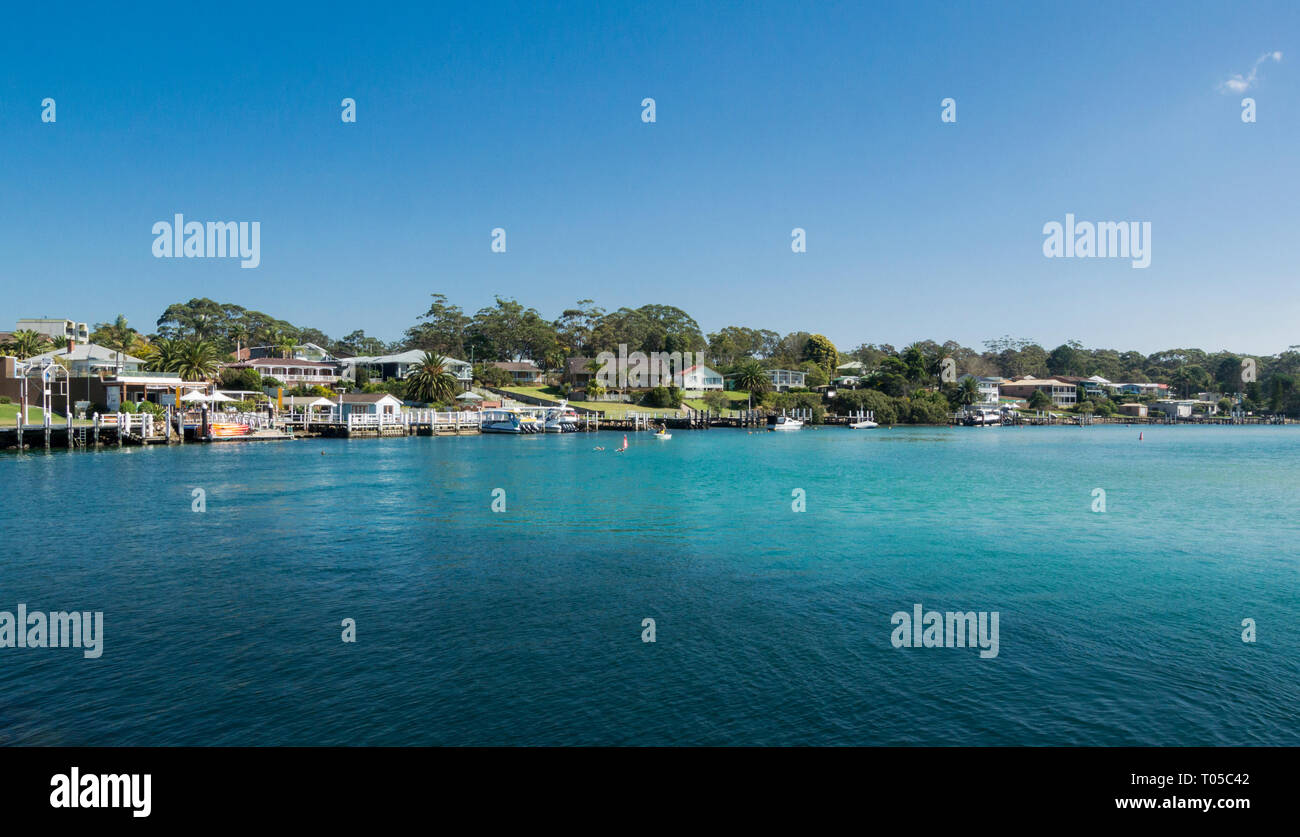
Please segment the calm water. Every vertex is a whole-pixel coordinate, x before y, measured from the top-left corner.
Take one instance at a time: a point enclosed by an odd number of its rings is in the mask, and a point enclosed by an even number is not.
[[[3,560],[0,609],[103,610],[104,655],[87,661],[77,649],[0,649],[0,743],[88,745],[198,744],[1300,744],[1300,428],[1144,428],[1106,428],[807,430],[794,433],[679,432],[667,443],[633,435],[628,453],[594,452],[622,441],[619,435],[303,441],[0,456]],[[920,602],[928,609],[1000,612],[1000,654],[983,661],[975,648],[895,649],[890,615]],[[1241,621],[1256,619],[1259,642],[1243,644]],[[357,643],[341,642],[342,619],[356,619]],[[191,512],[193,488],[206,490],[206,513]],[[656,619],[657,642],[640,640],[645,617]],[[506,490],[506,512],[490,511],[495,487]],[[1106,514],[1090,511],[1097,487],[1106,489]],[[795,488],[806,491],[807,512],[790,510]]]

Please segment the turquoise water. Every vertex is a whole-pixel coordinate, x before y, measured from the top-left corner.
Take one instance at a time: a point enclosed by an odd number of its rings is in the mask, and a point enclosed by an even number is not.
[[[0,505],[4,512],[0,610],[102,610],[104,656],[87,661],[77,649],[0,649],[0,743],[85,745],[584,744],[1300,744],[1300,560],[1300,428],[1143,428],[1100,428],[805,430],[793,433],[677,432],[669,442],[632,434],[628,453],[612,454],[619,434],[302,441],[0,456]],[[932,609],[1000,613],[999,655],[982,660],[975,648],[894,648],[891,615],[919,603]],[[1244,618],[1257,620],[1258,642],[1241,641]],[[340,641],[344,618],[356,619],[356,643]],[[1106,513],[1092,512],[1094,488],[1106,490]],[[195,487],[206,491],[206,512],[191,511]],[[646,617],[656,620],[656,642],[641,639]],[[792,512],[793,490],[804,489],[806,512]],[[495,488],[505,489],[505,512],[491,511]]]

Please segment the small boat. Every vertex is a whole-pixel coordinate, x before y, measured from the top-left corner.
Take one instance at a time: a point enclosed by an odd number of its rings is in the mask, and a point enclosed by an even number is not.
[[[517,434],[528,432],[524,428],[520,415],[517,411],[508,409],[489,409],[482,411],[480,418],[480,430],[484,433],[504,433]]]
[[[803,421],[787,416],[776,416],[769,419],[769,429],[773,431],[780,431],[801,429],[804,425]]]
[[[665,428],[662,428],[654,434],[653,433],[654,438],[661,440],[668,440],[672,438],[672,434],[668,433]]]
[[[852,423],[847,426],[851,429],[865,429],[876,428],[880,425],[873,421],[864,419],[860,421]]]
[[[1002,422],[1002,416],[1000,411],[992,409],[976,408],[968,408],[965,412],[965,416],[962,422],[965,426],[983,426],[1000,425]]]
[[[567,405],[567,401],[561,401],[558,406],[547,410],[545,417],[545,432],[577,432],[579,420],[575,409]]]

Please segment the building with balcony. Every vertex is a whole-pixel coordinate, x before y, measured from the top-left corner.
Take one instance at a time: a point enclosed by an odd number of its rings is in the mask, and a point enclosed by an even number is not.
[[[89,343],[90,334],[86,323],[65,319],[37,318],[25,318],[17,321],[15,330],[30,330],[44,335],[56,344],[63,345],[69,340],[82,344]]]

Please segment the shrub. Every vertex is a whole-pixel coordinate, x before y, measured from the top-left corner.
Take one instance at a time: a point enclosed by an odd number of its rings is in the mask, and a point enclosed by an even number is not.
[[[656,386],[653,390],[649,390],[646,394],[641,396],[641,403],[647,407],[681,407],[681,390],[670,389],[666,386]],[[673,404],[675,397],[677,403]]]
[[[947,399],[942,393],[931,391],[917,391],[909,399],[905,399],[907,406],[907,422],[917,424],[944,424],[948,423],[951,411]]]
[[[819,393],[804,391],[789,391],[780,393],[769,392],[764,394],[761,400],[762,405],[768,408],[779,411],[807,410],[812,412],[811,424],[823,424],[826,411],[822,398]]]
[[[874,413],[876,423],[884,425],[898,424],[900,401],[878,390],[870,389],[840,392],[832,404],[838,414],[854,414],[860,411]]]
[[[724,392],[712,390],[705,393],[702,400],[708,409],[714,411],[721,411],[729,408],[731,402]]]
[[[237,369],[229,368],[223,368],[219,376],[220,388],[231,390],[238,390],[257,391],[262,389],[265,380],[274,380],[272,379],[263,379],[257,370],[252,368]]]

